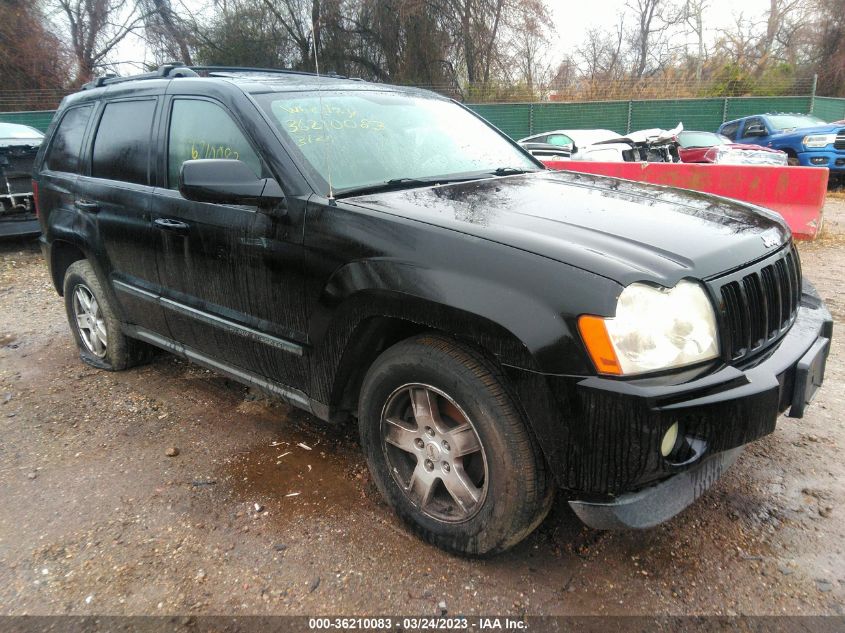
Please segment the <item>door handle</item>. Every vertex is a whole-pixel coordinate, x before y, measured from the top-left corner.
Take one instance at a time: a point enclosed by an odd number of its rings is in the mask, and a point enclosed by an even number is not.
[[[153,223],[159,229],[182,234],[187,233],[189,229],[189,225],[184,222],[167,218],[156,218]]]
[[[91,213],[95,213],[99,212],[100,208],[99,204],[85,200],[75,200],[74,203],[75,208],[81,211],[85,211]]]

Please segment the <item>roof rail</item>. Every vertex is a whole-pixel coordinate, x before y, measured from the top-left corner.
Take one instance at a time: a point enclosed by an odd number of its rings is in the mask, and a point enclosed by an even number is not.
[[[201,73],[206,73],[210,76],[215,76],[219,73],[256,73],[294,75],[318,77],[327,77],[339,79],[349,79],[348,77],[332,72],[320,75],[311,72],[289,69],[209,65],[205,66],[187,66],[178,62],[162,64],[157,70],[151,72],[126,76],[119,76],[115,73],[111,73],[98,77],[82,86],[82,90],[86,90],[129,81],[166,78],[199,77]]]
[[[117,83],[139,80],[152,79],[186,77],[198,77],[199,75],[190,68],[179,62],[174,62],[161,65],[155,71],[136,75],[120,76],[114,73],[107,73],[106,75],[98,77],[82,86],[82,90],[87,90]]]

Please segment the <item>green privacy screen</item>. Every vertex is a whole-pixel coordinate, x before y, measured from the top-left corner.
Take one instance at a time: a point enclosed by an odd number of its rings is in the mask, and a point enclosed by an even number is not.
[[[554,129],[584,129],[603,128],[622,134],[640,129],[655,128],[671,129],[681,121],[686,129],[715,131],[722,122],[749,115],[770,112],[812,113],[827,121],[845,119],[845,98],[798,96],[794,97],[753,97],[616,101],[559,103],[555,102],[500,104],[472,104],[466,105],[514,139]],[[54,111],[0,112],[0,121],[20,123],[46,131]]]

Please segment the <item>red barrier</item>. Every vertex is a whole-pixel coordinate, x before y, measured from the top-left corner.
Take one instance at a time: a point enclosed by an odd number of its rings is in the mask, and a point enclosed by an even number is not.
[[[782,215],[790,227],[795,237],[801,239],[815,239],[822,225],[822,213],[828,182],[828,169],[810,167],[665,163],[601,162],[575,161],[543,161],[551,169],[574,171],[614,177],[705,192],[752,203],[776,211]]]

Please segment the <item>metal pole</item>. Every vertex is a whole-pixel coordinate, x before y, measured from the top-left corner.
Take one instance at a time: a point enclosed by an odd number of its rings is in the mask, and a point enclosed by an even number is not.
[[[723,104],[722,119],[722,123],[726,122],[727,118],[728,102],[728,97],[725,97],[724,100]]]
[[[815,100],[817,87],[817,83],[818,75],[814,73],[812,83],[811,96],[809,114],[813,114],[814,112]]]
[[[629,134],[631,131],[632,111],[632,107],[633,101],[629,99],[628,103],[627,118],[626,130],[626,134]]]

